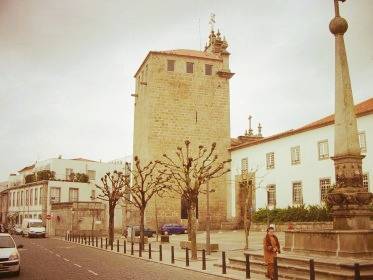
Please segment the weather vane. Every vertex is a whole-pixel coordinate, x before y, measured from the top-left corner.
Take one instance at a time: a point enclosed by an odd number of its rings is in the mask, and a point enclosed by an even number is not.
[[[211,12],[210,17],[209,23],[211,31],[214,31],[215,19],[215,15],[216,14],[212,13]]]

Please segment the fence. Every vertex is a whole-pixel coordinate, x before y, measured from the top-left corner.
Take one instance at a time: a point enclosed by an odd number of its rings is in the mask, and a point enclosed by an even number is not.
[[[65,240],[68,241],[73,242],[103,249],[103,240],[101,236],[100,240],[100,248],[97,236],[94,240],[94,237],[88,236],[74,235],[66,233]],[[245,275],[246,279],[251,279],[251,275],[250,254],[245,253]],[[309,280],[315,280],[316,273],[315,268],[315,263],[313,259],[309,259]],[[227,271],[226,256],[226,252],[222,250],[221,255],[221,273],[226,275]],[[279,268],[277,258],[275,256],[273,266],[273,279],[278,280],[279,276]],[[360,267],[359,263],[355,263],[353,267],[354,267],[354,280],[361,280],[360,271]],[[206,252],[203,248],[202,252],[201,265],[201,270],[206,270]],[[190,267],[189,249],[185,247],[185,266]],[[175,262],[175,255],[174,246],[170,246],[170,261],[173,265]],[[163,263],[163,248],[161,243],[158,251],[159,261]],[[105,238],[105,250],[113,251],[114,241],[110,243],[110,248],[108,248],[108,240],[109,239]],[[152,253],[155,253],[157,251],[152,250],[152,246],[150,242],[148,245],[148,259],[152,259]],[[144,251],[144,246],[141,246],[141,243],[138,243],[138,249],[139,257],[143,258],[142,252]],[[130,248],[130,254],[134,255],[135,248],[135,244],[131,241]],[[118,238],[116,241],[116,252],[120,253],[120,242]],[[123,254],[127,254],[127,245],[125,239],[123,242]]]

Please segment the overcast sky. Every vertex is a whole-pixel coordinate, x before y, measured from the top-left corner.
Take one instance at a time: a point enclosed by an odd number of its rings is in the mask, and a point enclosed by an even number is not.
[[[216,13],[216,25],[227,38],[231,55],[231,71],[237,73],[231,80],[231,135],[236,136],[243,133],[248,125],[247,115],[252,114],[254,126],[260,121],[266,136],[303,125],[331,113],[334,105],[334,40],[328,29],[329,22],[333,15],[333,0],[263,0],[223,1],[191,0],[187,1],[169,0],[156,1],[98,0],[0,0],[0,181],[7,178],[8,174],[36,161],[61,155],[65,158],[82,157],[98,160],[109,160],[131,154],[133,123],[133,100],[130,94],[134,92],[134,74],[149,50],[164,50],[182,48],[198,49],[206,43],[209,29],[208,24],[210,12]],[[349,0],[341,6],[341,13],[348,20],[350,27],[345,37],[347,48],[355,102],[359,102],[373,96],[373,0]]]

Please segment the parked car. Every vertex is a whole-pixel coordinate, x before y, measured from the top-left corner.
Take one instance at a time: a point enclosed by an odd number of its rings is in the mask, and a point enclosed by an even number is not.
[[[22,224],[22,236],[33,237],[45,237],[46,235],[46,230],[44,225],[41,219],[23,219]]]
[[[178,224],[164,224],[160,229],[161,234],[163,235],[178,234],[182,234],[187,233],[187,229],[182,225]]]
[[[8,231],[7,227],[3,224],[0,224],[0,233],[7,233]]]
[[[138,225],[129,225],[131,226],[127,226],[124,231],[123,234],[127,239],[128,235],[128,229],[134,230],[135,234],[135,236],[140,236],[140,226]],[[153,237],[153,236],[156,232],[156,231],[146,227],[144,229],[144,236],[149,237]]]
[[[18,248],[23,248],[23,245],[20,245],[16,246],[16,244],[14,240],[10,234],[6,233],[0,233],[0,273],[13,273],[19,276],[20,272],[20,255],[18,251]]]

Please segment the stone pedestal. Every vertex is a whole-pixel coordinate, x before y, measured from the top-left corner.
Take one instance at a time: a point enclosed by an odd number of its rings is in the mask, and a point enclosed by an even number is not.
[[[327,255],[341,257],[373,257],[373,230],[321,230],[317,231],[295,230],[285,231],[285,246],[282,250],[297,253],[310,254]]]

